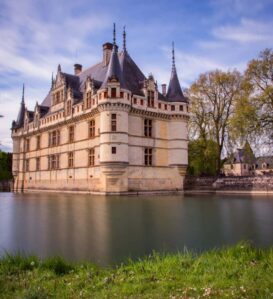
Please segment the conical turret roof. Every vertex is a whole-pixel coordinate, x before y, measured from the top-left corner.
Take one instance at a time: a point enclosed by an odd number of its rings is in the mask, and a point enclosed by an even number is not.
[[[118,56],[118,52],[116,43],[115,38],[115,23],[114,25],[114,31],[113,48],[111,54],[110,60],[108,66],[107,72],[104,80],[101,86],[101,88],[105,88],[107,84],[108,80],[115,79],[119,81],[120,85],[121,88],[125,88],[125,85],[122,71],[119,60]]]
[[[175,60],[174,48],[174,44],[173,43],[172,56],[172,69],[171,76],[166,97],[167,97],[168,101],[175,102],[187,102],[187,99],[183,94],[178,77],[176,69]]]
[[[20,108],[17,119],[16,123],[16,127],[18,128],[23,126],[24,122],[24,118],[26,109],[24,99],[24,86],[23,84],[22,98]]]

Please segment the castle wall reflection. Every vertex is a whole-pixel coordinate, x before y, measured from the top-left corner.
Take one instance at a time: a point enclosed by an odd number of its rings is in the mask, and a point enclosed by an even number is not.
[[[195,251],[200,251],[224,245],[233,244],[241,240],[250,240],[258,246],[268,246],[273,245],[273,199],[265,196],[254,197],[237,195],[230,196],[216,195],[185,196],[108,197],[89,195],[55,194],[22,194],[0,193],[0,255],[6,251],[32,253],[45,257],[55,255],[60,255],[71,260],[89,260],[102,265],[107,265],[123,262],[129,257],[136,258],[149,254],[154,250],[162,252],[175,252],[186,247]]]

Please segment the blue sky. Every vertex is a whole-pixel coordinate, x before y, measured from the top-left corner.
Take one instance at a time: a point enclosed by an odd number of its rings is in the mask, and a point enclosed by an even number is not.
[[[65,72],[73,73],[73,63],[81,63],[84,69],[101,60],[103,43],[112,40],[112,24],[116,21],[118,45],[122,45],[122,27],[126,24],[127,34],[127,50],[146,75],[152,73],[159,84],[169,82],[171,63],[171,42],[175,40],[177,69],[182,87],[188,87],[201,73],[218,68],[225,70],[236,68],[242,72],[250,59],[257,57],[261,50],[273,47],[273,0],[159,0],[155,1],[131,0],[27,0],[0,0],[0,111],[5,117],[0,119],[0,150],[11,150],[10,126],[12,120],[16,119],[21,99],[22,83],[26,85],[25,96],[26,104],[29,110],[33,109],[36,101],[41,102],[50,88],[51,73],[56,71],[59,62]]]

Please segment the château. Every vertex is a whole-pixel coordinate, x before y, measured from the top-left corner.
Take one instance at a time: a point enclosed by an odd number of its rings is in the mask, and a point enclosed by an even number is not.
[[[29,111],[25,104],[24,87],[20,109],[17,120],[12,122],[14,191],[70,191],[109,194],[120,194],[125,193],[175,191],[183,190],[183,183],[188,161],[188,126],[189,115],[188,100],[182,92],[176,69],[174,47],[172,51],[172,68],[169,85],[163,84],[160,91],[153,75],[145,76],[128,53],[126,46],[126,31],[123,32],[123,46],[120,52],[118,48],[114,26],[113,42],[103,44],[102,61],[84,70],[80,64],[74,64],[74,74],[67,74],[58,66],[56,75],[52,80],[49,92],[41,104],[36,103],[34,111]]]

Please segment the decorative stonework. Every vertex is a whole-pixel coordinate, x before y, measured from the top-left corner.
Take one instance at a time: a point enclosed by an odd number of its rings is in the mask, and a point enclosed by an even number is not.
[[[115,43],[104,44],[103,61],[83,71],[81,65],[75,64],[75,75],[63,73],[59,65],[56,77],[52,79],[51,89],[41,105],[37,103],[33,112],[26,109],[23,92],[21,107],[17,120],[12,123],[12,136],[14,147],[13,159],[14,191],[29,190],[44,190],[98,192],[113,194],[134,191],[144,191],[163,190],[175,191],[183,189],[183,180],[187,166],[188,129],[187,124],[189,119],[188,100],[184,96],[180,87],[174,63],[170,82],[171,96],[161,93],[152,74],[146,78],[125,50],[119,52]],[[150,132],[147,136],[147,126],[144,119],[149,119]],[[37,136],[39,136],[39,145],[37,148]],[[74,130],[68,130],[72,125]]]

